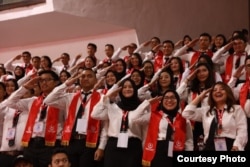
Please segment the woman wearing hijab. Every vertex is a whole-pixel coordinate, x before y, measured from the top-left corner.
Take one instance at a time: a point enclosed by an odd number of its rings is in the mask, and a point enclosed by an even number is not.
[[[142,162],[143,166],[160,167],[173,166],[173,161],[172,157],[173,151],[180,151],[189,150],[189,151],[193,150],[193,138],[191,126],[189,121],[185,119],[181,116],[180,105],[180,99],[176,91],[172,90],[167,90],[162,97],[158,97],[148,100],[146,100],[138,107],[137,112],[139,112],[138,117],[134,121],[139,124],[146,126],[148,125],[148,129],[145,138],[143,153],[143,157]],[[149,108],[150,112],[144,112]]]
[[[142,150],[142,130],[140,125],[134,124],[133,120],[136,116],[137,112],[133,111],[139,106],[140,102],[138,98],[136,86],[134,82],[130,79],[126,79],[122,82],[121,87],[111,93],[104,95],[97,105],[95,106],[93,111],[91,115],[93,119],[104,120],[109,120],[109,125],[107,131],[109,137],[107,143],[105,150],[104,159],[104,167],[139,167],[141,166]],[[116,102],[111,102],[118,92],[119,92],[120,101]]]

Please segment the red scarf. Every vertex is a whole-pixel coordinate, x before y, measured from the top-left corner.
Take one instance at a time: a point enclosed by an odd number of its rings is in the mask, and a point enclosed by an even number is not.
[[[150,166],[151,162],[155,155],[156,151],[157,140],[159,128],[159,124],[161,119],[162,119],[162,114],[160,114],[160,112],[156,110],[155,104],[154,103],[151,107],[151,116],[148,129],[147,135],[143,151],[143,155],[142,164],[145,166]],[[173,150],[176,151],[182,151],[185,149],[186,131],[186,120],[182,117],[180,113],[177,113],[173,126],[175,127],[174,138],[174,146]]]
[[[55,144],[57,132],[58,123],[59,109],[52,107],[48,107],[47,112],[48,112],[46,121],[45,134],[45,145],[48,146],[54,146]],[[43,96],[41,96],[39,97],[33,101],[28,118],[24,132],[22,139],[22,146],[27,147],[29,142],[32,135],[33,129],[35,122],[35,121],[40,110],[40,108],[43,102]]]
[[[24,67],[25,69],[25,74],[26,74],[33,69],[33,65],[31,64],[27,65],[29,66]]]
[[[164,62],[163,58],[164,56],[160,54],[158,55],[156,55],[154,59],[154,71],[157,71],[163,67],[163,60]]]
[[[233,55],[231,55],[227,58],[225,66],[225,72],[223,80],[223,82],[228,83],[230,79],[232,74],[233,64]]]
[[[249,91],[250,82],[247,76],[246,78],[247,80],[246,81],[242,86],[240,90],[239,99],[241,107],[244,109],[244,108],[247,98]]]
[[[200,51],[196,51],[193,55],[190,62],[190,66],[191,66],[197,61],[200,56],[201,52]],[[206,53],[211,59],[213,55],[213,52],[210,50],[207,50]]]
[[[90,116],[94,106],[95,106],[100,99],[100,95],[98,92],[94,91],[91,96],[89,113],[88,118],[87,135],[86,142],[86,146],[91,148],[95,148],[97,143],[99,131],[99,127],[100,121],[94,119]],[[64,127],[62,133],[62,140],[61,144],[68,147],[73,127],[76,118],[77,104],[78,100],[80,99],[81,93],[82,92],[79,92],[75,94],[69,107],[69,111],[67,119],[65,121]]]

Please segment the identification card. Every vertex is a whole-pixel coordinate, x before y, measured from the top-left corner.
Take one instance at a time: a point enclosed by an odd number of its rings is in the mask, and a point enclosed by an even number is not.
[[[227,147],[225,138],[216,138],[214,139],[215,149],[217,151],[227,151]]]
[[[123,133],[119,133],[118,138],[117,147],[122,148],[127,148],[128,146],[128,139],[129,137],[127,132]]]
[[[34,126],[33,131],[35,133],[42,133],[43,131],[44,123],[40,121],[41,122],[36,122]]]
[[[168,148],[168,157],[173,157],[173,150],[174,142],[173,141],[169,141]]]
[[[15,138],[15,136],[16,128],[9,128],[7,132],[6,140],[7,138],[7,140],[11,140]]]
[[[87,131],[87,119],[85,118],[80,118],[82,119],[77,119],[76,132],[82,133],[86,133]]]

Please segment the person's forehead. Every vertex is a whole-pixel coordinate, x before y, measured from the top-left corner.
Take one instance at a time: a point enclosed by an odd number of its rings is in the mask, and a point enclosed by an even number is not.
[[[64,153],[58,153],[54,155],[53,155],[52,159],[63,158],[68,158],[66,154]]]

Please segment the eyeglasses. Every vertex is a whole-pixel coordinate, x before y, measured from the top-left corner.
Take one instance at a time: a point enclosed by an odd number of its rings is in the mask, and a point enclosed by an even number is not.
[[[40,83],[46,82],[47,83],[50,81],[55,80],[51,78],[43,78],[45,79],[40,79],[39,82]]]
[[[245,67],[249,67],[250,69],[250,64],[246,64]]]
[[[172,100],[177,100],[175,96],[164,96],[164,100],[169,100],[174,101]]]

